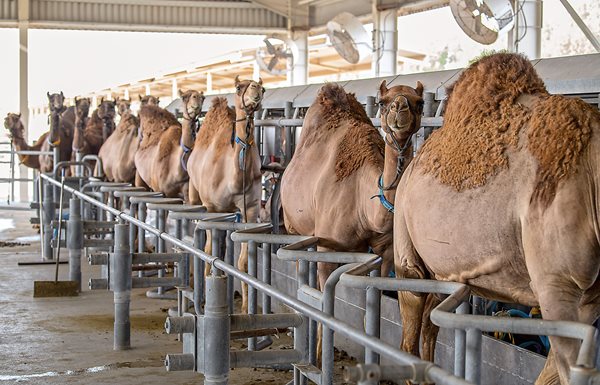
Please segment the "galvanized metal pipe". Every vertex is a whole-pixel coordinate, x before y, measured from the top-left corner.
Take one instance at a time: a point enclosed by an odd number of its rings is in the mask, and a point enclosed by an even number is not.
[[[75,281],[79,283],[79,291],[81,291],[81,261],[83,246],[83,224],[81,218],[81,209],[80,200],[77,198],[71,198],[69,202],[69,218],[67,226],[67,245],[69,257],[69,276],[71,281]]]
[[[231,331],[235,331],[259,329],[266,329],[270,328],[274,329],[294,327],[300,327],[305,320],[300,315],[292,313],[283,313],[281,314],[255,315],[245,314],[235,314],[231,316]]]
[[[369,287],[366,289],[365,322],[365,331],[368,335],[380,338],[381,307],[381,293],[376,287]],[[379,364],[379,355],[371,349],[365,348],[365,364]],[[370,277],[379,277],[379,270],[374,270],[370,272]]]
[[[226,232],[226,247],[225,262],[233,266],[234,264],[234,253],[235,249],[234,242],[231,238],[232,233],[231,229]],[[234,314],[234,281],[233,277],[228,275],[228,296],[229,310],[230,314]]]
[[[465,371],[465,379],[470,382],[476,385],[481,385],[481,364],[482,342],[482,331],[476,328],[471,328],[466,330],[466,348]]]
[[[270,285],[271,283],[271,244],[266,242],[262,244],[262,274],[263,282]],[[262,293],[262,314],[271,314],[271,298],[264,293]]]
[[[455,335],[454,358],[454,374],[459,377],[465,377],[465,370],[466,348],[466,331],[462,329],[455,329]],[[467,302],[463,302],[456,310],[456,314],[468,314],[469,310],[469,305]]]
[[[253,241],[249,241],[247,244],[248,250],[248,274],[253,277],[257,279],[257,243]],[[256,289],[252,287],[248,287],[248,314],[252,315],[257,314],[257,293]],[[248,351],[256,351],[256,337],[252,337],[248,339]]]
[[[234,351],[230,352],[230,359],[231,367],[235,368],[250,367],[262,367],[281,364],[297,363],[301,361],[302,357],[302,353],[294,349],[290,350],[278,350],[256,351]]]
[[[115,308],[114,313],[115,317],[114,324],[114,350],[122,350],[130,348],[130,321],[129,317],[130,311],[130,304],[132,283],[131,270],[132,265],[131,258],[129,251],[129,224],[117,224],[115,227],[115,237],[114,252],[112,260],[113,264],[113,280],[114,304]]]
[[[196,315],[200,315],[203,314],[202,307],[202,302],[204,298],[205,289],[204,287],[205,281],[204,277],[205,271],[205,260],[194,254],[194,263],[193,270],[194,274],[193,278],[194,284],[194,290],[193,295],[194,307]],[[194,247],[198,250],[204,250],[206,242],[206,231],[196,227],[194,231]]]
[[[45,184],[43,191],[43,200],[42,204],[43,208],[43,223],[40,225],[43,226],[43,233],[42,256],[44,260],[52,260],[53,256],[51,243],[53,236],[52,220],[55,220],[56,212],[54,201],[53,197],[54,197],[53,187],[49,184]]]
[[[213,275],[206,278],[206,301],[204,317],[205,330],[209,330],[210,332],[198,337],[199,341],[205,348],[211,350],[204,353],[204,369],[205,385],[227,385],[229,376],[230,364],[230,344],[229,340],[230,330],[230,324],[227,299],[227,277],[220,275]],[[212,273],[217,274],[216,270]],[[213,236],[213,239],[218,237]]]

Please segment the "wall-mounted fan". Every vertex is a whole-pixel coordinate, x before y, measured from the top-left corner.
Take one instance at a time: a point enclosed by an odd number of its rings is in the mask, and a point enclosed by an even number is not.
[[[296,44],[290,40],[285,41],[279,38],[273,37],[268,37],[263,40],[264,46],[258,48],[256,52],[256,60],[259,66],[262,70],[274,75],[282,75],[290,71],[293,66],[288,66],[288,59],[292,58],[292,64],[294,58],[298,56],[298,50]]]
[[[450,0],[450,8],[455,19],[463,31],[472,39],[482,44],[492,44],[497,40],[499,33],[506,32],[510,30],[514,25],[515,15],[511,4],[509,0]]]
[[[355,64],[365,57],[372,53],[370,37],[360,21],[355,16],[348,12],[343,12],[335,17],[327,23],[327,34],[332,45],[340,56],[350,63]]]

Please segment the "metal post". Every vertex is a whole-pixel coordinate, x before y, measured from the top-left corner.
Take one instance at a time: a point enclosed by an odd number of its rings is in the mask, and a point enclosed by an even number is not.
[[[228,310],[227,295],[227,277],[215,274],[222,274],[213,268],[213,275],[206,278],[206,300],[204,320],[205,331],[209,331],[203,335],[198,335],[198,343],[203,345],[205,361],[204,369],[205,385],[228,385],[230,362],[230,346],[229,342],[230,328],[230,322]]]
[[[366,297],[365,332],[369,335],[379,338],[380,332],[380,325],[381,303],[380,291],[375,287],[370,287],[366,289]],[[371,349],[365,348],[365,364],[379,364],[379,355]],[[378,269],[370,272],[370,277],[379,277],[380,273]]]
[[[115,313],[114,328],[114,350],[124,350],[130,348],[130,305],[132,282],[131,272],[132,266],[132,256],[129,252],[129,224],[116,224],[114,228],[115,237],[113,258],[113,284]]]
[[[516,35],[519,40],[516,43],[517,52],[523,53],[531,60],[540,58],[541,54],[541,40],[542,18],[542,0],[522,0],[520,8],[521,11],[517,15],[518,22]]]
[[[262,277],[264,283],[271,285],[271,244],[267,243],[263,243],[262,246],[263,250],[262,251]],[[267,294],[263,292],[262,295],[262,314],[271,314],[271,298]]]
[[[71,198],[69,204],[70,211],[67,229],[67,245],[69,257],[69,272],[70,280],[79,282],[79,291],[81,291],[81,260],[83,245],[83,224],[81,220],[81,211],[80,200],[77,198]]]
[[[60,161],[60,149],[57,145],[56,147],[53,147],[53,167],[54,175],[56,175],[56,167],[57,165]],[[54,199],[57,203],[59,200],[59,196],[60,192],[58,186],[54,186],[53,191],[54,189]]]
[[[130,245],[130,252],[134,254],[136,247],[135,241],[134,243],[135,237],[136,229],[133,225],[129,227]],[[132,217],[136,217],[136,213],[137,209],[135,204],[129,203],[129,198],[123,198],[126,203],[125,204],[129,206],[129,213]],[[138,243],[139,245],[139,241],[138,239]]]
[[[139,227],[138,228],[138,252],[142,254],[145,250],[145,231],[141,226]],[[138,219],[143,222],[145,222],[146,218],[146,207],[145,203],[141,202],[137,204],[138,215]],[[135,204],[131,203],[132,206],[135,206]]]
[[[226,234],[226,247],[225,262],[233,266],[234,264],[234,243],[231,239],[232,230],[228,230]],[[230,314],[234,314],[234,279],[232,275],[228,275],[228,294],[229,310]]]
[[[302,320],[302,324],[294,329],[294,349],[304,354],[303,360],[304,362],[308,361],[309,335],[308,322],[309,318],[303,314],[301,314]],[[297,275],[296,280],[299,288],[304,285],[307,285],[309,280],[309,262],[302,260],[298,261]],[[294,385],[303,385],[307,384],[307,378],[301,374],[301,372],[296,368],[294,368]]]
[[[317,341],[318,325],[316,321],[310,320],[308,332],[309,340],[308,342],[309,346],[309,362],[314,365],[318,364],[317,363]],[[308,283],[311,288],[317,288],[317,262],[309,262],[309,276]]]
[[[166,215],[165,210],[160,209],[156,211],[156,225],[159,231],[164,232],[165,230]],[[157,235],[156,240],[156,249],[158,253],[165,253],[165,241]],[[158,277],[163,278],[166,272],[164,266],[158,270]],[[157,294],[160,296],[166,293],[165,287],[157,287]]]
[[[194,282],[194,293],[193,298],[196,315],[202,315],[202,302],[205,292],[204,287],[205,281],[204,277],[205,263],[201,258],[194,256],[194,263],[193,270],[194,274],[193,278]],[[206,231],[196,227],[194,231],[194,247],[203,251],[206,243]]]
[[[53,186],[44,183],[45,185],[43,191],[44,198],[43,199],[43,235],[42,256],[44,260],[53,260],[52,248],[51,243],[53,235],[52,222],[55,218],[56,211],[53,196]]]
[[[465,376],[466,334],[465,330],[459,329],[455,329],[455,338],[454,361],[454,374],[458,377],[464,378]],[[456,313],[459,314],[468,314],[469,310],[469,305],[466,301],[457,308]]]
[[[292,140],[293,142],[292,135],[292,126],[285,126],[285,165],[288,165],[291,160],[292,156]],[[284,111],[284,115],[286,119],[291,119],[293,115],[293,103],[290,101],[285,102]]]
[[[376,98],[372,96],[367,96],[365,109],[368,117],[373,118],[377,117],[376,116]]]
[[[257,276],[257,243],[253,241],[249,241],[247,244],[248,248],[248,274],[256,278]],[[257,290],[251,286],[248,286],[248,314],[257,314]],[[248,350],[252,351],[256,350],[256,345],[257,337],[250,337],[248,340]]]
[[[481,330],[475,328],[467,329],[466,336],[465,380],[477,385],[481,384],[481,360],[482,338]]]
[[[30,1],[26,0],[18,0],[17,4],[18,18],[18,24],[19,44],[18,48],[19,56],[19,109],[24,127],[23,137],[27,142],[28,138],[29,124],[28,83],[28,31],[30,15]],[[27,188],[26,182],[20,182],[20,201],[27,201]],[[19,174],[21,178],[26,178],[28,169],[22,164]],[[12,195],[14,199],[14,182]],[[14,162],[13,164],[13,173],[14,171]]]

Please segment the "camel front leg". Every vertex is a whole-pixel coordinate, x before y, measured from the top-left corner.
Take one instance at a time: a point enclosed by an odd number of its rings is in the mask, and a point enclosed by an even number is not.
[[[241,249],[240,254],[238,260],[238,269],[244,272],[248,273],[248,247],[247,243],[241,243]],[[260,200],[256,205],[248,206],[246,211],[247,217],[242,219],[246,223],[256,223],[258,218],[260,206]],[[247,314],[248,310],[248,286],[245,282],[241,282],[242,292],[242,308],[241,310],[242,314]],[[243,208],[242,210],[242,216],[243,214]]]

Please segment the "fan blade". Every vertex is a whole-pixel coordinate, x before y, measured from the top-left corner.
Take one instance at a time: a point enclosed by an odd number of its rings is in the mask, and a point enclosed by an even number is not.
[[[276,65],[278,61],[278,60],[277,56],[273,56],[273,57],[270,61],[268,65],[268,70],[271,71]]]
[[[276,50],[275,48],[266,37],[264,40],[264,42],[267,48],[268,53],[273,55],[273,53],[274,55]]]

